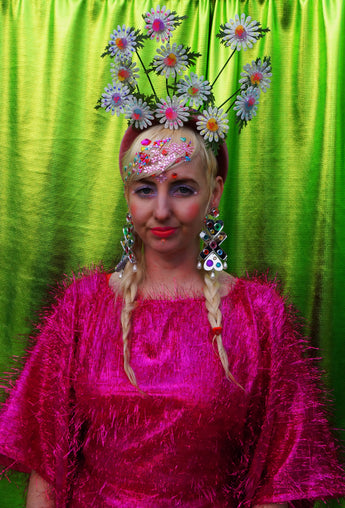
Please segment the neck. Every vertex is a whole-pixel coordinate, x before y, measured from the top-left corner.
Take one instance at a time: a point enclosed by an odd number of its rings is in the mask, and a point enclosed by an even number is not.
[[[202,293],[203,285],[202,273],[196,268],[199,249],[199,245],[195,245],[189,252],[184,251],[180,253],[164,254],[149,250],[145,251],[145,277],[140,288],[143,292],[160,293],[165,292],[170,293],[182,292],[188,294],[195,294]]]

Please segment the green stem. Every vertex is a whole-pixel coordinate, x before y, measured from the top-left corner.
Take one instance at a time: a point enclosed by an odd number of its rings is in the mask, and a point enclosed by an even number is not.
[[[239,90],[235,90],[237,91],[234,93],[219,106],[218,109],[221,109],[223,105],[224,106],[230,99],[231,101],[231,98],[238,94],[239,91],[240,93],[241,88],[237,89]],[[231,106],[230,107],[231,109]]]
[[[236,99],[235,99],[226,111],[225,113],[228,113],[231,108],[232,108],[236,101]]]
[[[222,68],[219,72],[212,84],[211,86],[213,89],[213,87],[215,83],[226,66],[234,54],[236,50],[236,48],[235,48],[225,63]]]
[[[157,102],[158,102],[158,97],[154,88],[148,72],[147,71],[145,66],[137,50],[136,53],[148,79],[151,86],[152,90]]]

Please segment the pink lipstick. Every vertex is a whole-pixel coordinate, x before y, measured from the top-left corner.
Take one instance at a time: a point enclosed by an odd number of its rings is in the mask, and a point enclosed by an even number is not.
[[[172,235],[173,235],[177,228],[171,227],[154,227],[156,228],[151,228],[151,232],[156,236],[160,238],[166,238]]]

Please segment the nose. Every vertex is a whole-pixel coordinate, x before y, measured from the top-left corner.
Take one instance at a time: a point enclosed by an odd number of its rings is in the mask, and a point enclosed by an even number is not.
[[[171,213],[170,201],[168,192],[163,188],[158,188],[154,211],[154,217],[159,221],[164,221],[170,217]]]

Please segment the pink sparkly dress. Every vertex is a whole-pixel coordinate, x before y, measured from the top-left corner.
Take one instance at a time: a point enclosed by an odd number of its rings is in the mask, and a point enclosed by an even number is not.
[[[75,280],[58,293],[55,304],[43,321],[34,347],[24,369],[3,410],[0,422],[0,458],[5,472],[10,468],[28,472],[35,470],[52,485],[57,508],[158,507],[250,507],[255,504],[288,502],[290,507],[301,508],[313,505],[313,500],[345,496],[345,475],[337,459],[337,447],[329,431],[322,404],[322,394],[314,382],[318,376],[312,361],[305,356],[305,344],[296,330],[295,321],[273,284],[255,280],[238,279],[230,294],[222,299],[223,341],[228,352],[231,371],[244,390],[227,380],[214,349],[203,298],[138,299],[132,322],[132,363],[140,388],[147,394],[143,397],[129,382],[123,370],[122,342],[120,320],[122,301],[108,285],[106,274],[96,271]]]

